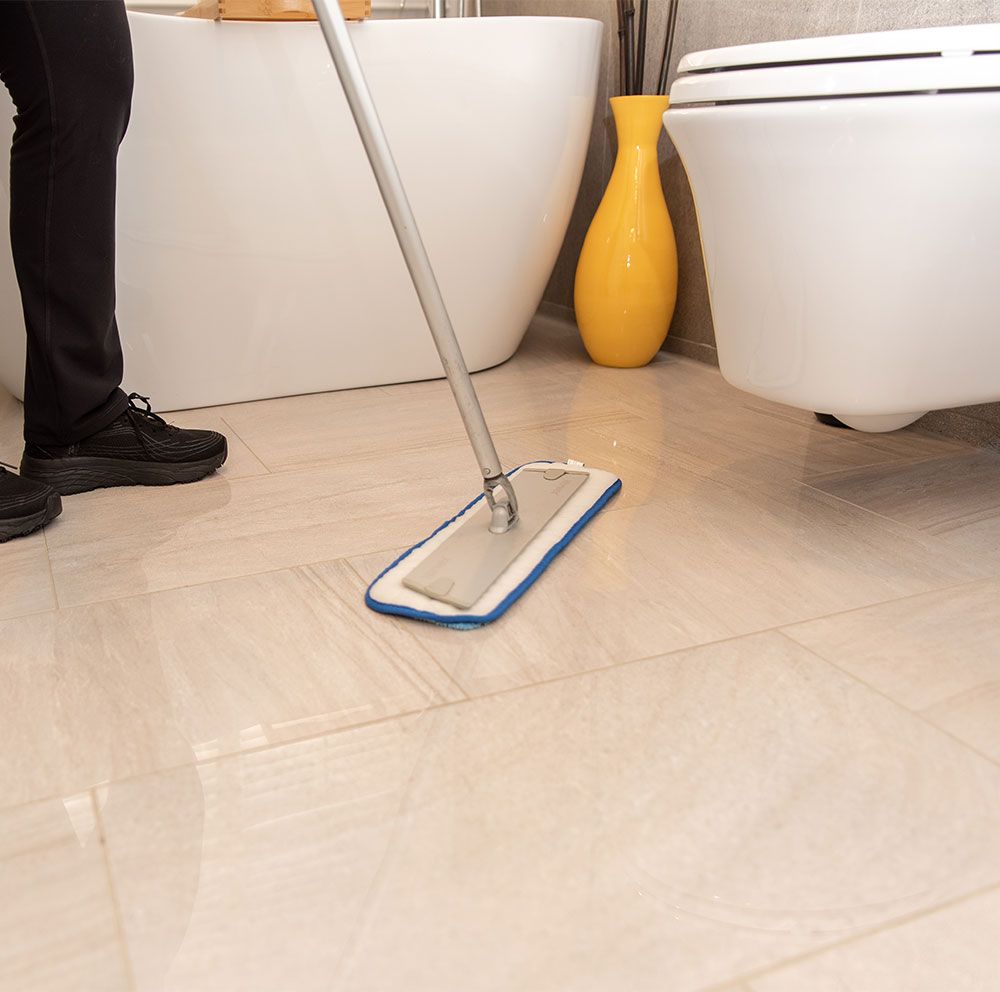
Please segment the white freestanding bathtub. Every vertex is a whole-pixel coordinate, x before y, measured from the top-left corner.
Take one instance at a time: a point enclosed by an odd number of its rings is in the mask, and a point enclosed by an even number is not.
[[[131,124],[119,158],[117,274],[119,323],[125,351],[126,387],[151,395],[159,409],[173,409],[437,377],[443,373],[319,29],[315,23],[223,23],[131,11],[136,80]],[[499,364],[515,352],[541,297],[561,245],[581,179],[594,110],[602,25],[586,18],[521,18],[371,21],[350,28],[471,370]],[[6,238],[0,251],[0,383],[21,396],[24,354],[23,321]],[[0,111],[10,134],[9,102]]]

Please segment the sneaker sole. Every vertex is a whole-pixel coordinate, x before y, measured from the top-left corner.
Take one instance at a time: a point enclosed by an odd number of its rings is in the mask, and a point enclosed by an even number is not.
[[[102,488],[134,486],[163,486],[195,482],[215,472],[226,460],[229,451],[227,445],[220,453],[210,458],[194,462],[174,463],[129,461],[120,459],[82,456],[59,459],[38,459],[25,456],[21,463],[20,474],[26,478],[45,483],[62,495],[70,495]]]
[[[36,513],[17,518],[0,520],[0,543],[4,543],[15,538],[27,536],[41,529],[59,516],[62,511],[62,502],[58,493],[53,493],[48,499],[45,507]]]

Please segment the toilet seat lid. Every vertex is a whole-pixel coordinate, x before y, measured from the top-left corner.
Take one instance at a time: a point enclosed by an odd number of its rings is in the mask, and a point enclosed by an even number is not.
[[[872,33],[819,37],[726,47],[687,54],[680,60],[678,73],[772,66],[777,66],[959,54],[1000,53],[1000,23],[897,30]]]
[[[670,89],[671,108],[680,109],[686,105],[845,97],[871,95],[880,96],[960,90],[1000,90],[1000,23],[837,36],[741,46],[689,54],[680,61],[680,73]]]

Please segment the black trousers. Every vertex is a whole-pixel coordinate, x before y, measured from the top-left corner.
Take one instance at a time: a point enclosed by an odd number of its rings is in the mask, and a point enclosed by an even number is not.
[[[10,176],[10,235],[28,339],[25,379],[25,440],[40,444],[69,445],[103,428],[121,413],[128,401],[120,388],[123,360],[115,314],[115,206],[117,154],[130,114],[133,76],[131,42],[123,0],[0,0],[0,75],[16,107]]]

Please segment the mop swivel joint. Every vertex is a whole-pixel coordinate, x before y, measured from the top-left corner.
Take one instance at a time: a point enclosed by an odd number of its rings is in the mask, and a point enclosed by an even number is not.
[[[490,532],[494,534],[504,534],[518,521],[518,506],[516,494],[512,484],[506,474],[502,474],[484,480],[484,494],[491,511]],[[497,490],[501,490],[502,496],[498,499]]]

